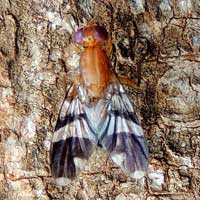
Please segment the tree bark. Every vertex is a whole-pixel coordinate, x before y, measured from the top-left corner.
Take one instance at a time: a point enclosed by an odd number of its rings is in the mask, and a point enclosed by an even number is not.
[[[27,200],[38,199],[42,200],[95,199],[108,199],[123,200],[127,199],[150,200],[181,200],[185,199],[196,200],[200,199],[200,39],[200,2],[190,0],[163,0],[159,1],[131,0],[127,1],[117,0],[95,0],[70,1],[64,0],[31,0],[0,0],[0,134],[0,200]],[[112,40],[113,49],[110,57],[113,68],[118,75],[125,75],[141,84],[138,90],[128,89],[128,93],[133,100],[148,142],[150,154],[150,163],[147,178],[137,181],[128,177],[118,168],[108,160],[108,155],[101,149],[97,149],[88,162],[88,169],[82,173],[69,186],[63,187],[56,186],[51,176],[49,166],[49,152],[52,135],[59,109],[65,94],[65,90],[70,78],[70,73],[75,73],[78,65],[80,54],[73,45],[73,32],[80,26],[86,25],[91,19],[106,27]]]

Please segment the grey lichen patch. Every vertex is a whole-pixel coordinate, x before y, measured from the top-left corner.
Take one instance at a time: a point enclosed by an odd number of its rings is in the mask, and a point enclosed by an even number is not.
[[[169,18],[173,17],[173,12],[172,8],[173,10],[171,3],[171,1],[169,0],[162,0],[160,3],[159,7],[161,11],[163,16],[167,18]]]
[[[183,62],[179,61],[177,66],[167,72],[160,80],[158,85],[157,94],[157,99],[159,99],[158,105],[160,106],[160,114],[163,118],[169,118],[173,121],[178,121],[182,122],[193,121],[198,119],[200,107],[199,109],[199,94],[198,90],[193,89],[200,86],[199,85],[198,81],[193,83],[193,72],[200,70],[199,66],[195,63],[189,62]],[[194,76],[198,76],[198,72],[194,75]],[[200,77],[197,78],[200,79]]]
[[[141,0],[131,0],[129,1],[128,1],[131,8],[134,13],[139,14],[146,12],[145,11],[145,1]]]
[[[193,136],[198,135],[199,121],[199,114],[200,110],[199,103],[199,91],[193,88],[199,88],[199,83],[194,77],[194,84],[193,81],[193,76],[198,77],[197,80],[200,79],[198,76],[198,72],[193,74],[194,71],[198,71],[200,70],[199,66],[195,63],[185,62],[181,62],[181,66],[179,65],[168,71],[159,81],[157,89],[157,100],[159,99],[158,105],[160,109],[160,116],[163,123],[169,130],[166,134],[167,144],[171,150],[175,152],[178,155],[184,156],[195,155],[195,150],[192,146],[191,139]]]
[[[190,141],[191,137],[194,133],[193,131],[178,131],[178,132],[171,130],[169,134],[167,136],[168,141],[167,144],[172,150],[172,151],[176,152],[177,155],[185,156],[194,155],[195,149],[192,148],[191,143]]]
[[[191,15],[192,11],[193,13],[194,7],[196,7],[195,2],[194,2],[191,0],[186,0],[188,1],[184,0],[178,0],[176,4],[177,10],[176,8],[176,13],[178,16]]]
[[[164,171],[161,171],[163,170],[157,168],[155,171],[152,171],[148,173],[148,178],[150,179],[151,183],[150,187],[152,191],[162,192],[161,191],[163,190],[164,182],[165,182],[164,177]]]

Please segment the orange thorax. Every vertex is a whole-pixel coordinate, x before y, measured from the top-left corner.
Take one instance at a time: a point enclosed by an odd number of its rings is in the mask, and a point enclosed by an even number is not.
[[[90,46],[86,48],[85,49],[81,57],[80,65],[82,78],[83,80],[84,85],[88,88],[90,95],[97,98],[103,95],[103,93],[107,86],[109,82],[110,76],[110,72],[109,68],[110,64],[107,56],[103,49],[98,45],[96,46]]]

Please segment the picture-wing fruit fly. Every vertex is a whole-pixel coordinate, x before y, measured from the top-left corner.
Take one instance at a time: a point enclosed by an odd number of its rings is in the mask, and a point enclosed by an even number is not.
[[[76,82],[67,88],[66,96],[60,110],[51,146],[51,164],[52,176],[56,178],[57,183],[61,185],[66,185],[70,180],[75,178],[80,170],[84,169],[85,163],[89,158],[96,146],[104,147],[108,152],[111,158],[125,173],[134,178],[140,178],[144,176],[148,166],[148,151],[143,132],[131,103],[122,85],[123,84],[133,85],[124,78],[120,78],[115,77],[111,70],[110,62],[105,52],[101,46],[108,41],[108,34],[104,27],[94,24],[78,29],[74,36],[75,43],[83,46],[84,50],[80,59],[80,78]]]

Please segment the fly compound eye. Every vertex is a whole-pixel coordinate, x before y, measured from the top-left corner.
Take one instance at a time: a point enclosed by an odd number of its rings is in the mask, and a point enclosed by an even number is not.
[[[81,28],[77,30],[74,35],[74,42],[77,44],[82,44],[83,40],[83,28]]]
[[[96,40],[100,41],[104,41],[108,39],[108,34],[105,28],[102,26],[97,25],[97,26],[94,27],[94,33]]]

